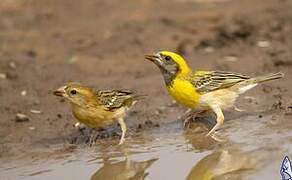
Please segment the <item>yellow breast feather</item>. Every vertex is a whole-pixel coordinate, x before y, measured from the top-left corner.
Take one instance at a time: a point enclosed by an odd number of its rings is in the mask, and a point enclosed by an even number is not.
[[[94,108],[96,109],[90,108],[86,108],[86,109],[73,105],[72,108],[73,114],[80,122],[85,124],[92,128],[100,128],[104,127],[112,122],[113,116],[114,113],[105,111],[103,108]]]
[[[167,87],[168,91],[173,98],[178,102],[190,108],[195,108],[199,101],[200,94],[197,93],[193,85],[188,81],[183,79],[177,78],[173,80],[172,84]]]

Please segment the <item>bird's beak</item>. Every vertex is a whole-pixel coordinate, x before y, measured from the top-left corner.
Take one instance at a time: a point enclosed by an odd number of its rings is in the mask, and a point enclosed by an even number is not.
[[[146,59],[154,63],[159,66],[161,66],[161,60],[159,55],[145,55],[145,59]]]
[[[65,90],[66,86],[63,86],[59,88],[53,92],[54,95],[63,97],[65,95],[66,91]]]
[[[159,60],[159,56],[155,55],[145,55],[145,59],[149,60],[153,62],[155,62],[155,61]]]

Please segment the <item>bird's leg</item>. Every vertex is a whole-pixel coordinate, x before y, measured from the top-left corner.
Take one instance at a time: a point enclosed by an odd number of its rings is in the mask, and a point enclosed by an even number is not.
[[[188,110],[184,112],[184,114],[179,118],[183,120],[183,128],[186,129],[188,127],[190,119],[192,118],[192,112],[191,114],[192,110],[193,109],[188,109]]]
[[[184,129],[188,129],[190,124],[190,119],[191,121],[192,116],[188,116],[184,121],[183,123],[183,127]]]
[[[94,135],[92,133],[89,139],[89,146],[92,146],[94,143]]]
[[[94,128],[93,130],[92,128],[91,133],[89,140],[89,146],[90,146],[94,145],[98,136],[99,132],[97,132]]]
[[[216,125],[210,130],[206,136],[209,136],[215,132],[224,122],[224,116],[222,111],[220,107],[215,105],[216,106],[212,105],[210,106],[211,108],[215,113],[217,118],[216,119]]]
[[[125,140],[125,136],[127,129],[126,125],[123,118],[118,118],[118,122],[121,128],[122,132],[121,139],[120,137],[119,145],[123,144]]]

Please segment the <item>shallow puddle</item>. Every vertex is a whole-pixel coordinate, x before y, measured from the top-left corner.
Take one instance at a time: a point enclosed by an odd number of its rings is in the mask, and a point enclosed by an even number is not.
[[[37,179],[89,179],[93,180],[104,179],[116,179],[120,180],[131,179],[179,179],[198,180],[221,179],[280,179],[280,166],[283,156],[288,155],[292,158],[291,149],[291,131],[279,132],[273,132],[273,129],[269,128],[266,123],[270,121],[272,117],[268,116],[260,119],[256,116],[247,116],[240,119],[236,119],[226,122],[226,126],[219,132],[220,136],[224,137],[224,142],[217,142],[213,139],[205,136],[205,131],[203,127],[200,123],[193,123],[191,128],[187,130],[182,129],[181,124],[177,123],[168,124],[163,127],[145,131],[128,136],[126,143],[120,147],[116,145],[118,139],[108,139],[100,140],[92,147],[80,147],[68,148],[68,151],[61,148],[40,155],[37,153],[33,159],[24,158],[9,163],[1,164],[1,179],[7,179],[11,180],[16,179],[32,180]],[[290,143],[284,143],[287,139]],[[245,123],[241,123],[244,119]]]

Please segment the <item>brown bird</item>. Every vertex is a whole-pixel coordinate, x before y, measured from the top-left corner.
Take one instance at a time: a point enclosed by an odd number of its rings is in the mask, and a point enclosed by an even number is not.
[[[98,90],[76,83],[69,83],[66,85],[61,87],[54,92],[55,95],[63,97],[68,100],[71,105],[73,114],[78,121],[92,128],[102,128],[115,122],[118,122],[121,128],[122,132],[119,144],[122,144],[125,140],[125,136],[127,129],[124,119],[126,113],[132,105],[134,105],[141,96],[135,95],[130,91],[126,90]]]

